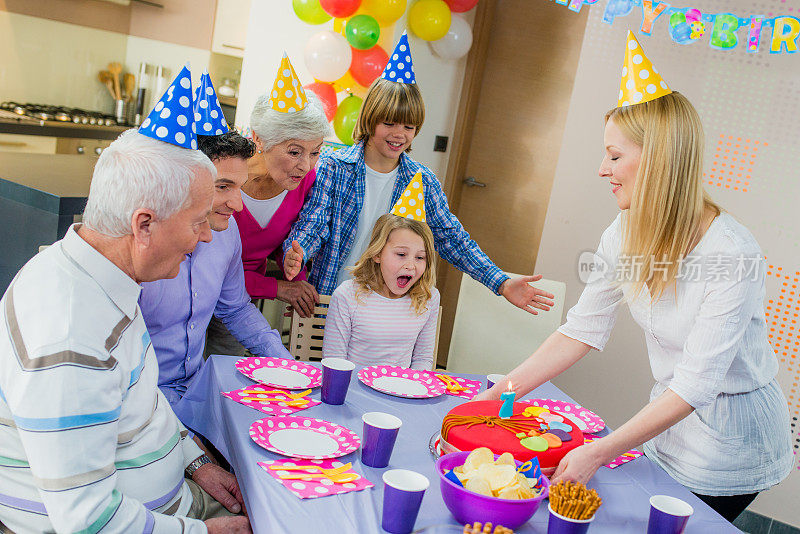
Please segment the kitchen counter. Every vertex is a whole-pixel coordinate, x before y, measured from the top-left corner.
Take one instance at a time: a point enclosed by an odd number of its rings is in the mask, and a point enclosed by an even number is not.
[[[49,121],[36,120],[28,118],[21,119],[0,117],[0,133],[34,135],[68,138],[77,138],[113,140],[121,133],[132,126],[104,126],[77,124],[71,122]]]
[[[18,270],[36,253],[40,245],[48,245],[63,237],[69,227],[84,210],[94,167],[98,157],[83,155],[0,153],[0,251],[0,292],[4,292]]]

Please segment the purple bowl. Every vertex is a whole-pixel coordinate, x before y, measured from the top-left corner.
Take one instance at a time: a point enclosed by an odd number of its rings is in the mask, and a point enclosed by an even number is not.
[[[496,525],[501,525],[511,529],[516,529],[528,521],[534,514],[544,499],[548,497],[549,491],[549,480],[543,475],[541,479],[545,490],[538,496],[532,499],[513,500],[490,497],[469,491],[446,478],[444,473],[458,466],[463,465],[470,451],[452,453],[442,456],[437,462],[436,467],[440,480],[440,486],[442,497],[447,507],[458,522],[462,524],[471,523],[477,521],[483,523],[490,522]],[[515,459],[518,467],[523,463]],[[495,455],[495,460],[500,456]]]

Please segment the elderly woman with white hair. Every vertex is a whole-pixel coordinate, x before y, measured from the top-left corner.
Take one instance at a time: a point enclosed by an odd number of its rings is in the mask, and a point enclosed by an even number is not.
[[[271,108],[269,94],[260,95],[251,114],[250,124],[257,150],[249,162],[249,178],[242,190],[244,208],[234,215],[240,231],[246,288],[252,298],[278,299],[291,305],[303,317],[310,316],[319,298],[315,288],[306,281],[303,273],[293,281],[281,280],[266,274],[268,257],[277,258],[281,268],[283,252],[281,246],[298,216],[315,181],[315,170],[324,137],[329,134],[330,128],[320,100],[310,91],[305,91],[309,102],[303,109],[288,114]]]

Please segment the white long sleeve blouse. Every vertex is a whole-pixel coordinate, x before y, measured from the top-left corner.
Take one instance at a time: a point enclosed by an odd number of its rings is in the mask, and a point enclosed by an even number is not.
[[[768,340],[764,309],[766,265],[759,246],[748,230],[725,212],[714,220],[704,236],[683,263],[677,285],[654,303],[646,287],[635,297],[628,277],[636,270],[637,259],[620,257],[623,223],[622,213],[604,232],[595,258],[595,267],[606,274],[588,282],[577,304],[568,313],[566,322],[558,331],[602,351],[609,338],[620,304],[626,301],[634,319],[644,331],[655,384],[651,392],[651,401],[669,388],[696,409],[692,414],[645,444],[645,453],[690,490],[707,495],[736,495],[764,490],[780,482],[790,472],[793,460],[787,403],[775,379],[778,369],[777,358]]]

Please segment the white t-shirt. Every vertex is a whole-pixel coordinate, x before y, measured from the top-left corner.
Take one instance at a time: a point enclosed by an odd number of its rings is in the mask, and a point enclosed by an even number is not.
[[[263,200],[256,199],[249,196],[243,192],[241,193],[243,202],[247,209],[262,228],[265,228],[269,223],[288,193],[288,190],[284,190],[283,192],[272,198]]]
[[[378,218],[389,211],[391,198],[399,168],[399,166],[388,173],[381,173],[371,169],[367,164],[366,168],[364,200],[358,221],[353,246],[340,267],[337,279],[337,286],[346,280],[351,279],[351,274],[348,268],[354,266],[368,246],[373,227]]]

